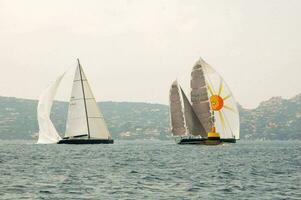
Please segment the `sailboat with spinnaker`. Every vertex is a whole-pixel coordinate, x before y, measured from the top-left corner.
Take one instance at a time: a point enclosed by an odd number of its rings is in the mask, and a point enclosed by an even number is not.
[[[222,77],[208,64],[204,60],[200,58],[193,68],[191,75],[191,96],[190,101],[177,81],[174,81],[170,89],[170,109],[171,131],[178,144],[193,144],[216,145],[226,142],[230,143],[234,143],[238,140],[240,135],[239,114],[236,101],[235,100],[232,93]]]
[[[50,117],[51,110],[55,95],[62,79],[65,74],[62,75],[41,94],[38,105],[37,112],[39,128],[39,135],[38,144],[49,144],[53,143],[62,144],[111,144],[114,142],[108,129],[103,116],[97,104],[86,76],[78,58],[77,60],[77,65],[74,77],[71,95],[69,105],[67,121],[66,126],[65,137],[61,138],[51,120]]]

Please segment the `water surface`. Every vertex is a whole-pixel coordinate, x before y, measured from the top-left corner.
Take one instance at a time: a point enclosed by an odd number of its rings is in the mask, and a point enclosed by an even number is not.
[[[138,140],[134,141],[115,141],[115,145],[37,145],[32,141],[0,141],[0,199],[133,199],[244,199],[301,199],[301,141],[240,141],[236,144],[230,144],[218,146],[180,146],[171,141],[162,141],[156,140],[150,141]]]

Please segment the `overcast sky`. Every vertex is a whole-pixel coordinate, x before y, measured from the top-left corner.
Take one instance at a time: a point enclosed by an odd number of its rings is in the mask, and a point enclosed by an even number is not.
[[[257,106],[260,101],[276,96],[291,97],[301,92],[301,1],[297,0],[162,0],[80,0],[35,0],[0,0],[0,67],[1,71],[0,88],[0,95],[37,99],[44,88],[66,70],[76,66],[76,58],[79,57],[97,99],[101,101],[138,101],[168,104],[169,86],[175,78],[188,90],[191,69],[200,56],[221,74],[231,88],[238,102],[249,108]],[[64,82],[57,98],[66,100],[71,91]]]

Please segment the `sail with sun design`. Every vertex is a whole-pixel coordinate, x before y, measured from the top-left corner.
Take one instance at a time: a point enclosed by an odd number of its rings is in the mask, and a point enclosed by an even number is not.
[[[186,100],[186,104],[184,104],[186,96],[182,89],[177,89],[178,83],[172,85],[170,93],[170,107],[171,123],[173,135],[177,138],[179,144],[199,144],[216,145],[224,142],[235,143],[238,138],[239,140],[239,115],[237,105],[232,93],[223,78],[208,64],[203,59],[199,59],[193,68],[191,75],[191,97],[190,102]],[[197,124],[203,128],[193,129],[198,131],[191,132],[192,129],[187,126],[188,122],[184,121],[188,118],[194,119],[193,115],[197,117],[198,123],[194,120],[193,127]],[[192,117],[187,117],[187,107],[193,110],[189,112]],[[182,130],[181,134],[175,132],[175,126],[177,126],[177,130]],[[181,123],[173,123],[176,122],[183,122]]]

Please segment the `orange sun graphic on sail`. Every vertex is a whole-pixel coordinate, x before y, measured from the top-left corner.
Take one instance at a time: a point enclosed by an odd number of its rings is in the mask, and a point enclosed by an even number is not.
[[[227,105],[227,101],[226,100],[230,98],[233,95],[229,94],[225,96],[222,96],[223,88],[224,86],[223,81],[224,80],[220,79],[220,83],[218,92],[216,93],[210,83],[211,82],[207,82],[207,84],[206,84],[210,94],[210,98],[209,99],[211,107],[212,110],[218,113],[219,117],[221,121],[221,124],[224,130],[226,130],[225,116],[224,115],[223,109],[225,109],[229,110],[233,112],[236,112],[235,109],[230,106]]]
[[[210,101],[212,109],[212,110],[217,111],[221,110],[223,108],[224,104],[224,100],[221,96],[217,95],[213,95],[210,97]]]

